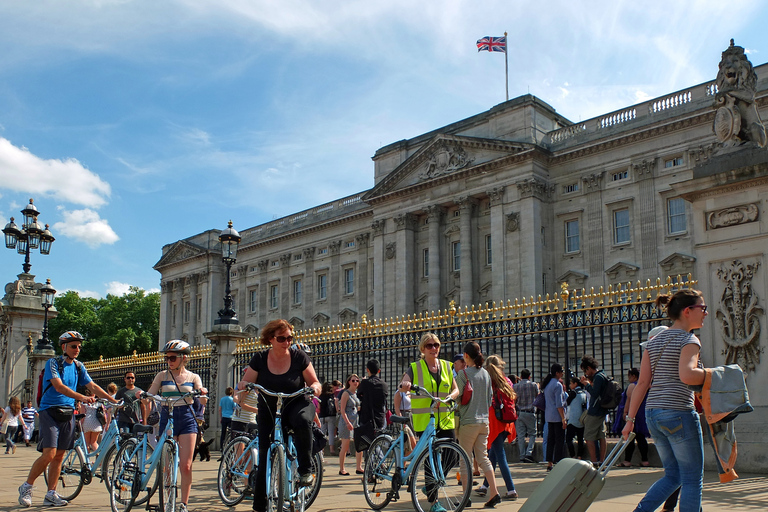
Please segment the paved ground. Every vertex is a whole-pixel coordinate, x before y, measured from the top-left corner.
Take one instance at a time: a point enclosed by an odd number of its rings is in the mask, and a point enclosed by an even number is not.
[[[720,484],[715,473],[706,472],[704,487],[704,510],[733,512],[759,510],[763,511],[768,505],[768,475],[742,474],[740,479],[728,484]],[[603,491],[590,509],[591,512],[631,512],[647,488],[662,474],[659,468],[617,468],[610,473]],[[342,512],[368,510],[359,477],[338,475],[338,462],[336,458],[325,457],[327,461],[322,490],[311,510],[315,512]],[[5,483],[0,489],[0,510],[19,510],[17,488],[25,478],[37,453],[34,449],[20,446],[15,455],[0,455],[0,481]],[[212,462],[195,462],[193,492],[190,504],[190,512],[211,512],[229,510],[219,500],[215,485],[218,463]],[[503,502],[496,509],[505,512],[516,512],[546,474],[544,464],[511,464],[511,470],[520,499],[514,502]],[[90,486],[85,487],[80,496],[69,505],[68,509],[87,512],[110,510],[107,494],[103,484],[95,480]],[[40,478],[33,496],[33,508],[41,508],[45,490],[44,481]],[[385,510],[392,512],[404,512],[413,510],[409,499],[404,499],[397,503],[390,504]],[[241,511],[248,511],[251,503],[246,501],[234,508]],[[473,509],[480,510],[483,499],[473,497],[474,504]],[[354,465],[347,464],[347,469],[354,469]]]

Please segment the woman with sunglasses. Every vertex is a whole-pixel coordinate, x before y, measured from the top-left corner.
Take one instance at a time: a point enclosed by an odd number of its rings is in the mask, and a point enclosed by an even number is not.
[[[170,414],[173,414],[173,435],[179,447],[179,471],[181,478],[181,501],[178,512],[187,512],[187,507],[192,481],[192,466],[197,438],[198,426],[193,409],[193,399],[188,397],[175,403],[171,412],[166,406],[162,408],[159,425],[160,431],[164,430]],[[156,375],[148,391],[148,394],[166,396],[181,396],[194,390],[200,390],[207,395],[207,390],[203,387],[200,376],[186,369],[185,364],[191,354],[191,346],[183,340],[170,340],[161,351],[165,354],[164,358],[168,368]],[[207,401],[207,397],[200,397],[199,401],[204,406]]]
[[[345,381],[345,386],[340,399],[340,417],[338,429],[338,435],[341,440],[341,447],[339,453],[339,475],[346,476],[350,475],[345,468],[345,459],[348,451],[355,427],[358,426],[358,414],[360,406],[360,401],[356,393],[360,383],[360,377],[356,374],[350,374]],[[362,452],[356,452],[356,474],[363,474],[362,461]]]
[[[237,388],[242,391],[248,383],[256,383],[271,391],[290,394],[306,387],[311,387],[315,396],[320,394],[321,386],[309,357],[304,350],[292,350],[293,336],[293,328],[285,319],[269,321],[261,330],[260,344],[271,348],[254,354]],[[315,477],[311,472],[312,445],[313,441],[312,426],[315,415],[315,407],[311,400],[305,395],[283,402],[282,421],[285,430],[293,429],[298,461],[299,484],[303,486],[312,486]],[[267,454],[275,424],[276,398],[259,393],[258,412],[259,460],[263,461],[267,460]],[[265,512],[266,507],[266,464],[259,464],[257,472],[254,493],[253,511]]]
[[[660,295],[656,300],[657,307],[666,306],[668,316],[673,322],[670,328],[658,334],[647,342],[642,357],[639,379],[633,392],[622,435],[625,439],[633,431],[636,415],[647,393],[645,416],[647,424],[664,467],[664,476],[653,484],[636,508],[635,512],[650,512],[658,509],[675,490],[680,487],[680,512],[700,512],[703,481],[703,441],[699,417],[695,409],[693,393],[688,386],[704,384],[705,374],[699,356],[701,345],[699,340],[691,331],[702,327],[708,312],[701,291],[682,289],[671,295]]]

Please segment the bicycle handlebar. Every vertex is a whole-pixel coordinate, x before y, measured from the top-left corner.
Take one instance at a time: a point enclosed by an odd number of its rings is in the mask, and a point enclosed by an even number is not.
[[[457,403],[453,398],[449,397],[444,398],[436,397],[423,387],[411,384],[411,390],[414,394],[419,395],[423,393],[434,402],[438,402],[447,405],[452,408],[457,407]]]
[[[186,393],[181,396],[166,397],[158,395],[153,395],[147,392],[143,392],[139,395],[141,399],[150,399],[155,401],[159,403],[175,403],[179,401],[183,400],[189,397],[205,396],[201,390],[194,390]]]
[[[250,390],[257,390],[267,395],[279,398],[287,399],[297,397],[303,395],[314,395],[314,390],[310,387],[305,387],[295,392],[289,394],[278,392],[271,391],[258,384],[252,383],[247,383],[246,388]]]

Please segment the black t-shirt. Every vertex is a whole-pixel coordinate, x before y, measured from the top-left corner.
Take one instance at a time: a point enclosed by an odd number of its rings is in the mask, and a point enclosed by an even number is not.
[[[125,387],[123,387],[116,392],[115,397],[116,400],[126,399],[132,402],[131,407],[128,406],[118,411],[117,417],[117,421],[121,423],[139,423],[139,418],[138,413],[140,406],[137,397],[143,391],[137,386],[130,390]]]
[[[370,421],[373,417],[377,428],[386,428],[386,413],[387,407],[388,385],[377,375],[362,380],[358,386],[357,395],[361,402],[361,406],[359,416],[360,424]]]
[[[302,373],[310,364],[310,360],[306,353],[300,350],[290,350],[291,363],[287,372],[277,375],[270,372],[267,361],[270,348],[254,355],[248,365],[254,370],[258,372],[258,375],[256,383],[271,391],[285,393],[292,393],[305,387],[305,382]],[[276,398],[259,393],[259,407],[266,401],[266,405],[273,411],[276,406]]]

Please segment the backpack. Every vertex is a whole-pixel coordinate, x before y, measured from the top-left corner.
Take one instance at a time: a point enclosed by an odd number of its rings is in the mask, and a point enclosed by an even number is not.
[[[326,405],[325,409],[325,417],[335,417],[336,413],[335,398],[332,393],[325,401]]]
[[[53,385],[49,382],[44,388],[44,377],[45,369],[44,367],[40,374],[38,382],[38,387],[37,404],[39,408],[43,396]],[[54,358],[59,375],[63,374],[64,362],[64,354]],[[79,375],[84,370],[84,366],[79,360],[75,359],[76,370]]]
[[[518,418],[518,416],[514,400],[503,393],[497,392],[494,395],[492,404],[496,418],[496,419],[505,424],[514,423]]]
[[[601,392],[599,399],[599,404],[601,408],[608,409],[613,409],[617,407],[621,401],[623,389],[619,383],[612,378],[605,376],[606,382]]]

